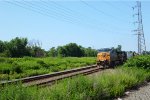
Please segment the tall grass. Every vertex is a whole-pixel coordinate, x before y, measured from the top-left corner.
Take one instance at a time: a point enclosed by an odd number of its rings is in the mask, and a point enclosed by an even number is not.
[[[79,58],[75,57],[57,58],[47,57],[49,58],[39,58],[26,57],[22,58],[0,58],[0,81],[3,80],[7,80],[19,78],[25,77],[38,75],[43,74],[54,72],[62,71],[63,70],[75,68],[89,65],[94,64],[95,64],[95,57],[83,57]]]
[[[74,78],[70,78],[60,81],[62,82],[57,83],[50,87],[40,88],[34,87],[30,87],[26,88],[21,86],[22,85],[13,85],[1,87],[0,92],[0,100],[8,100],[10,99],[15,100],[19,100],[21,99],[26,100],[30,99],[31,100],[109,100],[123,95],[126,90],[131,88],[140,84],[146,80],[150,80],[150,71],[149,67],[145,61],[141,61],[140,63],[135,60],[140,59],[144,56],[138,56],[140,57],[133,58],[127,61],[122,67],[118,67],[114,69],[109,69],[102,72],[93,76],[78,76]],[[61,62],[58,63],[64,64],[65,60]],[[146,64],[147,67],[143,67],[141,66],[146,66],[143,64]],[[43,61],[38,63],[43,64]],[[68,60],[69,65],[71,61]],[[75,61],[74,61],[74,62],[78,63]],[[44,63],[48,64],[45,62],[44,62]],[[59,64],[56,65],[59,66]]]
[[[137,85],[142,82],[148,78],[150,78],[150,73],[143,69],[133,68],[125,68],[121,67],[114,70],[110,70],[103,73],[94,77],[78,77],[72,80],[66,80],[61,83],[58,84],[51,87],[49,91],[49,95],[50,99],[57,100],[61,100],[59,99],[66,100],[66,98],[69,100],[94,100],[92,99],[97,100],[106,99],[110,100],[110,99],[118,96],[122,96],[126,89],[130,88]],[[51,94],[50,92],[51,90]]]
[[[0,100],[35,100],[37,99],[33,96],[36,95],[34,96],[38,95],[37,92],[37,88],[35,87],[29,87],[31,88],[27,87],[26,88],[21,86],[23,85],[20,83],[18,83],[16,87],[16,85],[8,85],[7,87],[7,85],[3,87],[0,87]]]
[[[9,86],[0,90],[0,99],[5,100],[6,100],[9,98],[16,100],[24,99],[25,100],[29,99],[32,100],[109,100],[116,97],[121,96],[124,94],[125,90],[137,85],[149,78],[150,78],[150,71],[148,71],[144,69],[139,68],[121,67],[120,67],[113,70],[108,70],[94,76],[78,76],[72,79],[66,79],[50,87],[41,88],[37,89],[36,87],[25,88],[19,85],[20,86]]]

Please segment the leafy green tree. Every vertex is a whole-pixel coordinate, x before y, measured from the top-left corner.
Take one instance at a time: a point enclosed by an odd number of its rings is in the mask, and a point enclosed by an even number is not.
[[[97,55],[97,50],[90,48],[92,47],[87,48],[81,47],[83,46],[78,45],[75,43],[70,43],[64,46],[60,46],[58,47],[57,48],[56,52],[57,50],[57,55],[63,57],[81,57],[86,56],[89,57],[87,56],[94,57]]]
[[[52,47],[48,52],[48,56],[52,57],[56,57],[57,56],[57,52],[55,48],[56,47]]]
[[[5,49],[5,47],[3,41],[0,40],[0,53],[4,51]]]
[[[67,56],[66,53],[66,49],[62,46],[58,46],[57,49],[57,56],[60,57],[66,57]]]
[[[46,54],[45,50],[40,47],[36,46],[34,47],[32,47],[30,52],[31,54],[31,56],[36,57],[44,57]]]
[[[43,49],[41,48],[42,44],[39,40],[32,40],[28,42],[28,46],[27,47],[28,51],[30,51],[30,56],[35,57],[43,57],[47,56],[47,52]]]
[[[91,56],[96,56],[97,52],[97,50],[95,50],[90,47],[89,48],[85,48],[81,46],[76,44],[77,43],[70,43],[63,46],[58,46],[57,48],[53,47],[48,51],[45,51],[45,50],[41,48],[41,42],[37,40],[33,40],[30,42],[29,43],[27,38],[21,38],[17,37],[11,40],[12,41],[6,42],[0,41],[0,56],[5,57],[22,57],[24,56],[39,57],[49,56],[54,57],[58,56],[61,57],[74,57]]]
[[[85,56],[88,57],[95,57],[97,54],[98,53],[97,50],[93,49],[90,47],[86,48],[85,49]]]
[[[8,49],[11,57],[19,57],[28,56],[29,54],[29,52],[26,48],[28,42],[27,38],[20,38],[16,37],[16,38],[11,40],[8,44]]]
[[[80,57],[84,55],[81,53],[83,53],[80,47],[75,43],[70,43],[65,46],[65,47],[67,54],[67,56],[74,57]]]

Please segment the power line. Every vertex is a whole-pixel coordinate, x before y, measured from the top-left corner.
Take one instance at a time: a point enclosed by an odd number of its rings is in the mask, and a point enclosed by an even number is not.
[[[82,19],[80,21],[80,17],[76,16],[76,18],[73,18],[73,16],[69,17],[71,16],[64,16],[64,14],[60,14],[60,12],[53,11],[53,13],[51,13],[52,9],[48,9],[47,7],[49,6],[41,5],[40,6],[35,4],[34,4],[30,2],[30,3],[26,1],[18,2],[20,1],[9,2],[11,1],[6,1],[6,2],[11,4],[14,5],[24,8],[28,10],[31,10],[32,11],[46,16],[49,17],[59,20],[73,24],[75,24],[80,25],[79,21],[81,22],[85,21],[85,22],[81,24],[84,24],[86,26],[90,27],[91,28],[100,29],[102,30],[100,31],[105,31],[113,33],[117,33],[118,32],[113,32],[108,29],[101,29],[102,28],[98,26],[100,25],[92,24],[91,23],[91,22],[88,22],[91,20],[87,19],[89,20],[87,21]],[[58,9],[66,9],[62,12],[65,12],[67,9],[67,12],[71,14],[71,13],[74,11],[70,9],[65,7],[61,6],[61,8]],[[87,18],[82,16],[84,15],[81,16],[85,19]],[[64,17],[62,18],[60,20],[60,17]],[[55,4],[57,5],[56,2]],[[60,7],[60,5],[58,6]],[[93,22],[91,19],[92,22],[93,23]],[[53,15],[54,14],[56,15]]]
[[[53,8],[54,11],[55,9],[55,12],[58,12],[59,9],[59,13],[64,16],[70,18],[72,20],[77,21],[78,20],[79,22],[79,17],[73,16],[72,16],[71,12],[67,11],[69,10],[63,9],[63,8],[56,5],[57,6],[52,6],[56,8]],[[46,7],[47,8],[52,7],[48,5],[50,4],[49,3],[45,1],[39,0],[41,1],[40,5],[42,5]],[[53,1],[50,2],[53,3]],[[52,10],[53,9],[51,9],[51,10]]]
[[[110,14],[106,13],[103,11],[93,6],[86,2],[82,0],[80,0],[82,3],[96,11],[104,15],[117,20],[118,22],[118,20],[123,21],[114,16]]]
[[[79,24],[81,23],[75,23],[76,20],[71,21],[63,19],[58,18],[55,16],[52,15],[54,14],[49,14],[49,13],[44,11],[44,10],[37,7],[32,6],[34,5],[29,5],[21,2],[15,1],[15,4],[14,2],[6,1],[4,2],[6,2],[13,5],[21,7],[25,9],[30,10],[32,11],[40,14],[48,17],[54,18],[54,19],[66,22],[73,24],[81,25]],[[92,25],[88,24],[89,25],[85,25],[91,28],[99,29],[101,27],[96,26],[91,24]],[[103,31],[105,30],[100,30]]]
[[[39,9],[38,10],[31,6],[28,5],[24,6],[26,5],[17,1],[12,2],[8,1],[5,1],[5,2],[10,4],[13,5],[18,6],[25,9],[38,13],[44,16],[50,17],[55,19],[58,20],[58,17],[57,19],[56,16],[51,15],[53,14],[44,13],[43,10]],[[67,22],[66,21],[69,23],[73,23],[72,22],[62,19],[60,19],[59,20]]]
[[[108,1],[104,1],[104,3],[108,5],[117,10],[120,12],[126,12],[125,10],[121,9],[117,6],[115,6],[109,2]],[[130,8],[132,7],[127,7]],[[127,13],[123,13],[125,14]]]
[[[109,18],[116,19],[112,21],[115,21],[115,22],[118,21],[118,22],[128,22],[122,19],[122,18],[118,19],[118,18],[110,14],[106,13],[103,11],[102,10],[98,9],[95,7],[89,4],[90,4],[82,0],[80,0],[81,2],[87,6],[93,9],[93,10],[95,10],[101,14],[105,15],[105,16],[109,17]],[[116,28],[116,29],[120,29],[119,27],[113,26],[114,28]],[[109,23],[106,24],[107,26],[110,26],[110,24]],[[129,30],[129,29],[124,29],[124,30]],[[117,25],[118,23],[116,24]],[[122,20],[121,19],[122,19]],[[114,23],[114,22],[113,22]],[[112,27],[112,26],[111,27]],[[121,28],[122,29],[122,28]]]
[[[38,6],[34,4],[31,2],[30,3],[27,1],[22,0],[22,2],[17,2],[24,5],[25,5],[34,9],[38,9],[38,10],[47,14],[56,18],[58,16],[57,20],[58,19],[59,19],[63,17],[63,20],[67,21],[71,23],[73,23],[72,20],[68,19],[70,18],[64,17],[65,16],[59,13],[55,12],[52,13],[52,9],[50,12],[49,9],[43,7],[39,5]],[[56,17],[56,15],[57,15],[57,16]]]
[[[92,23],[94,22],[98,22],[96,20],[89,18],[89,16],[85,16],[86,15],[80,14],[80,13],[66,7],[53,1],[49,2],[52,3],[56,5],[58,7],[56,8],[60,8],[58,9],[63,11],[63,13],[66,13],[67,11],[67,15],[71,15],[71,16],[74,15],[76,16],[73,16],[77,21],[84,22],[84,24],[91,25],[89,26],[100,28],[99,25],[93,24],[91,24],[91,22],[88,21],[92,21]],[[48,3],[44,1],[41,0],[42,2],[48,5],[49,1]],[[88,17],[88,19],[88,20],[85,19]],[[68,17],[69,17],[70,16],[68,16]],[[108,31],[108,30],[107,29],[107,31]]]
[[[58,5],[58,8],[60,8],[60,9],[65,9],[65,10],[68,10],[69,13],[75,12],[72,10],[66,7],[63,6],[54,2],[51,2],[54,3],[55,5]],[[78,17],[76,18],[78,21],[83,21],[85,19],[85,17],[83,17],[83,15],[80,14],[80,17]],[[84,22],[85,23],[91,26],[91,23],[89,23],[89,20]],[[79,19],[82,18],[82,20],[78,20]],[[100,27],[96,26],[97,28],[100,28]],[[95,27],[95,25],[94,26],[92,25],[93,27]],[[109,30],[107,29],[108,32]],[[108,27],[109,25],[107,25]],[[76,16],[73,16],[76,17]],[[94,19],[93,22],[94,22]],[[69,16],[69,17],[71,17]],[[46,3],[46,2],[45,2]],[[82,17],[83,17],[83,18]],[[74,21],[75,21],[75,20]]]

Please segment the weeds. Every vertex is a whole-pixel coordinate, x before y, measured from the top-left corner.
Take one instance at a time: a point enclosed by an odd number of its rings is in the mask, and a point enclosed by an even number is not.
[[[51,87],[49,91],[49,97],[54,100],[60,100],[61,97],[61,100],[88,100],[104,100],[108,99],[109,100],[118,96],[122,96],[124,94],[125,90],[137,85],[141,82],[143,82],[146,78],[150,77],[150,76],[150,72],[147,72],[145,69],[134,68],[130,68],[126,67],[127,68],[122,67],[114,70],[107,71],[102,74],[95,76],[94,78],[81,76],[74,79],[68,79]],[[128,72],[128,73],[125,72],[129,71]],[[148,73],[149,73],[149,75],[147,75]],[[51,94],[50,92],[51,90]]]
[[[148,69],[150,69],[150,55],[142,55],[140,56],[136,56],[133,58],[131,58],[126,62],[124,66],[131,67],[138,67]]]
[[[20,100],[20,99],[25,100],[29,99],[32,100],[109,100],[123,95],[126,90],[131,88],[140,84],[146,80],[150,80],[150,70],[146,68],[148,68],[147,63],[146,64],[147,67],[141,67],[145,65],[145,61],[142,61],[139,63],[135,60],[132,59],[142,59],[137,57],[138,58],[133,58],[128,61],[125,65],[118,67],[113,70],[107,70],[101,73],[94,76],[88,76],[90,77],[84,76],[79,76],[72,78],[65,79],[58,83],[57,83],[50,87],[48,87],[37,89],[36,87],[24,88],[20,85],[14,86],[9,86],[1,87],[0,92],[0,99],[5,100],[11,99]],[[78,62],[70,60],[69,62],[67,59],[68,65],[73,63],[71,62]],[[64,62],[64,58],[63,61],[56,64],[59,64],[57,65],[65,64]],[[56,67],[55,66],[56,62],[54,61],[53,65],[50,66]],[[46,60],[44,63],[48,64]],[[79,63],[82,63],[81,59]],[[55,60],[57,59],[59,58],[55,58]]]
[[[95,64],[95,59],[97,58],[91,57],[85,57],[79,58],[75,57],[57,58],[39,58],[25,57],[23,58],[0,58],[0,81],[3,80],[14,79],[24,77],[33,76],[43,74],[54,72],[56,72],[64,70],[73,68],[80,67],[92,64]]]
[[[137,85],[141,82],[145,81],[146,78],[150,77],[150,72],[144,69],[127,67],[120,67],[113,70],[109,70],[105,71],[102,73],[95,76],[96,77],[79,76],[72,78],[65,79],[58,83],[50,87],[41,88],[37,89],[36,87],[32,87],[26,88],[22,87],[20,84],[16,86],[16,85],[4,87],[5,88],[0,89],[0,99],[5,100],[10,99],[21,100],[19,99],[28,100],[26,99],[35,100],[109,100],[116,97],[121,96],[124,94],[125,90]]]

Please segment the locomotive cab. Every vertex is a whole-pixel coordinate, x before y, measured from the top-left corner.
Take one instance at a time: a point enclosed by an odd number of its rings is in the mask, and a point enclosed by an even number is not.
[[[100,49],[98,54],[97,55],[97,66],[102,66],[103,68],[108,67],[114,67],[116,65],[122,64],[125,60],[126,62],[126,52],[117,50],[118,49],[110,48],[103,48],[105,49]]]
[[[100,52],[102,53],[98,53],[97,56],[97,64],[100,65],[104,66],[109,64],[110,59],[110,55],[109,52]]]
[[[106,49],[101,49],[97,55],[97,65],[100,66],[106,67],[110,65],[110,61],[111,57],[110,53],[111,49],[105,48]]]

